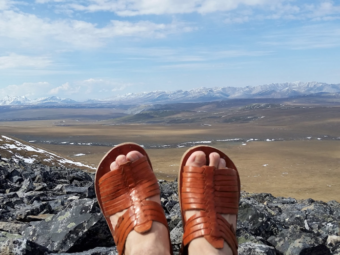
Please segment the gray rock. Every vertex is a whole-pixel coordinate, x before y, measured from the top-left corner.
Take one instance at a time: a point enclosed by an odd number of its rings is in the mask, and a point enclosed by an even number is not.
[[[161,197],[167,197],[171,196],[174,192],[173,188],[171,184],[171,183],[165,181],[160,184],[161,193]]]
[[[116,247],[97,247],[97,248],[82,252],[72,253],[52,253],[49,255],[70,255],[68,254],[77,255],[118,255],[118,253],[116,249]]]
[[[64,185],[63,188],[63,192],[66,194],[83,194],[87,193],[88,189],[89,188],[83,187],[78,187],[71,185]]]
[[[180,222],[176,227],[171,230],[170,235],[170,239],[172,244],[174,245],[178,244],[177,245],[182,243],[182,238],[183,234],[182,223]]]
[[[71,182],[75,180],[80,181],[80,182],[85,181],[92,182],[92,180],[91,176],[87,173],[83,171],[75,171],[73,172],[69,175],[68,175],[67,179]]]
[[[36,188],[35,187],[33,184],[32,180],[29,178],[27,179],[25,179],[21,187],[17,193],[19,197],[23,197],[26,192],[32,191]]]
[[[27,216],[32,215],[37,215],[43,213],[48,213],[52,212],[51,206],[47,203],[46,202],[42,203],[35,202],[31,205],[26,206],[15,213],[15,216],[17,220],[21,220],[22,221],[26,220]]]
[[[21,234],[21,233],[27,226],[28,225],[23,223],[5,222],[0,222],[0,230],[13,234]]]
[[[18,170],[14,170],[10,172],[7,177],[9,181],[11,181],[13,183],[22,182],[23,180],[23,179],[20,172]]]
[[[289,229],[284,229],[276,236],[269,237],[267,241],[274,246],[276,250],[285,255],[306,254],[330,254],[329,250],[324,244],[323,240],[312,233],[304,232],[297,226],[292,225]],[[318,253],[321,251],[322,253]]]
[[[47,248],[52,252],[80,252],[100,246],[109,247],[114,246],[113,239],[104,218],[100,212],[97,202],[90,199],[80,199],[71,203],[70,207],[66,209],[54,216],[38,223],[27,229],[23,232],[23,236],[29,240],[33,241]]]
[[[261,236],[257,236],[257,237],[252,235],[243,229],[238,229],[237,232],[237,237],[238,243],[239,245],[245,243],[252,243],[261,244],[265,244],[266,242]]]
[[[39,245],[26,239],[16,238],[14,239],[8,239],[2,242],[0,242],[0,254],[5,255],[43,255],[47,252],[46,248]]]
[[[241,199],[239,207],[238,220],[237,225],[237,229],[247,229],[247,231],[256,236],[268,237],[272,235],[278,231],[276,223],[272,219],[272,215],[268,212],[263,204],[259,204],[253,200],[249,200]]]
[[[173,200],[168,201],[165,205],[165,207],[170,214],[172,207],[173,209],[174,204],[175,205],[179,203]]]
[[[239,245],[238,254],[241,255],[276,255],[276,252],[274,248],[273,247],[262,244],[247,242]]]

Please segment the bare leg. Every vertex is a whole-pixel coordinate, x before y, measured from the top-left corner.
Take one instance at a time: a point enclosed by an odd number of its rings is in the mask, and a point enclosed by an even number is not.
[[[125,246],[125,255],[170,255],[170,244],[168,238],[168,231],[167,227],[162,224],[158,222],[153,222],[151,230],[144,234],[137,233],[136,231],[133,231],[128,235]],[[128,161],[135,161],[144,156],[137,151],[132,151],[125,155],[119,155],[114,162],[110,166],[111,171],[115,171],[120,165]],[[123,215],[126,210],[113,214],[110,218],[112,224],[114,228],[120,216]],[[160,204],[160,196],[154,196],[147,199],[154,201]]]
[[[200,237],[191,241],[188,248],[189,255],[233,255],[231,249],[225,241],[223,249],[215,249],[204,237]],[[195,151],[188,159],[185,165],[192,166],[201,167],[206,165],[206,157],[203,151]],[[219,153],[214,152],[209,155],[210,166],[214,166],[218,168],[218,169],[222,169],[226,168],[226,164],[225,160],[220,158]],[[233,225],[234,229],[236,229],[236,215],[225,214],[221,216],[223,216],[229,223]],[[189,210],[191,211],[186,211],[185,215],[186,221],[197,212],[199,212],[195,210]]]

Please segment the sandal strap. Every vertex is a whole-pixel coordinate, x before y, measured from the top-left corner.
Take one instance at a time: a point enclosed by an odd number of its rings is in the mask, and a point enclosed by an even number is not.
[[[114,231],[112,224],[109,224],[111,232],[114,233],[114,238],[117,248],[119,254],[124,254],[125,244],[128,234],[133,230],[139,233],[145,233],[151,229],[153,221],[157,221],[167,226],[167,221],[162,206],[156,202],[145,199],[160,194],[159,186],[156,178],[146,157],[143,157],[133,162],[128,162],[120,166],[117,170],[108,172],[99,179],[99,191],[102,203],[103,213],[110,223],[109,217],[116,213],[128,209],[119,219]]]
[[[204,237],[213,246],[219,249],[223,248],[224,240],[228,243],[232,250],[233,254],[237,254],[237,250],[238,246],[235,231],[231,224],[223,218],[221,214],[237,214],[240,195],[237,171],[231,168],[223,169],[217,169],[211,166],[196,167],[190,166],[184,166],[182,174],[181,201],[182,211],[195,210],[201,210],[185,222],[183,241],[183,247],[187,246],[192,240],[199,237]]]

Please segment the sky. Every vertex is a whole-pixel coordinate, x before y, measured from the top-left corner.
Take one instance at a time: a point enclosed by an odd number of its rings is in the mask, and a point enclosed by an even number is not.
[[[53,96],[78,100],[97,99],[107,99],[120,95],[158,90],[188,90],[201,87],[237,87],[299,81],[304,82],[314,81],[340,84],[340,1],[322,0],[67,0],[28,0],[24,1],[0,0],[0,99],[9,96],[25,96],[31,99]]]

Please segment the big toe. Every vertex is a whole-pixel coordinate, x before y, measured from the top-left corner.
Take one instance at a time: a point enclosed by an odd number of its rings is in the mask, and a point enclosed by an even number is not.
[[[206,165],[206,156],[204,152],[202,151],[195,151],[197,152],[193,152],[189,157],[186,163],[186,166],[202,167],[202,166]]]
[[[144,156],[141,153],[137,151],[132,151],[130,152],[126,155],[127,160],[132,162],[136,161]]]

